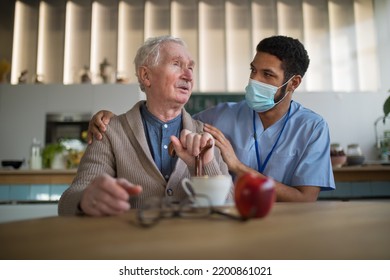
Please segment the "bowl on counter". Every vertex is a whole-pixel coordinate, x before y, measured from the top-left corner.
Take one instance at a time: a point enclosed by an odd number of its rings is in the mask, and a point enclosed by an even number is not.
[[[1,163],[2,167],[6,168],[10,168],[19,169],[22,165],[24,162],[24,160],[2,160]]]
[[[331,159],[332,167],[338,167],[338,168],[343,166],[347,161],[347,156],[345,155],[331,155]]]
[[[364,163],[365,159],[366,158],[362,155],[349,155],[351,156],[347,156],[347,164],[348,166],[361,165]]]

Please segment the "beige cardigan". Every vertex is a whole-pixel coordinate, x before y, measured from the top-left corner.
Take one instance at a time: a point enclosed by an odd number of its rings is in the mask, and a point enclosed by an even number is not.
[[[141,194],[130,199],[131,207],[138,208],[146,198],[153,196],[168,196],[167,191],[170,188],[173,192],[173,200],[181,200],[186,196],[181,186],[181,180],[186,177],[191,177],[195,170],[189,170],[184,162],[179,158],[168,182],[165,179],[155,164],[148,145],[140,112],[140,107],[143,101],[140,101],[130,110],[124,114],[112,118],[102,141],[95,141],[88,146],[81,161],[76,175],[71,185],[63,194],[59,202],[58,211],[59,215],[71,215],[80,214],[78,207],[83,191],[95,177],[104,173],[117,178],[126,178],[129,182],[140,185],[144,188]],[[215,156],[213,161],[204,166],[204,173],[208,175],[229,174],[227,166],[223,160],[219,149],[215,146]],[[192,131],[200,132],[203,131],[203,123],[195,120],[184,109],[182,110],[183,120],[183,128]]]

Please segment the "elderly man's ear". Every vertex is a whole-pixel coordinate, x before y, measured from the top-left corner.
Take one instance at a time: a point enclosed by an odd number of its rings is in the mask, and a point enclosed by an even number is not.
[[[145,66],[143,66],[139,68],[139,78],[141,83],[146,87],[150,87],[151,82],[150,84],[149,73],[149,69]]]

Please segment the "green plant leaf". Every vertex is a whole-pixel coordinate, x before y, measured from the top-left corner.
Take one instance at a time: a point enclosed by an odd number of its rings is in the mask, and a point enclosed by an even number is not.
[[[383,110],[385,117],[385,118],[389,115],[390,111],[390,95],[386,100],[383,106]]]
[[[64,152],[66,149],[66,148],[63,144],[59,142],[60,143],[55,143],[49,144],[45,146],[42,153],[43,165],[44,168],[50,168],[55,155],[55,154]]]

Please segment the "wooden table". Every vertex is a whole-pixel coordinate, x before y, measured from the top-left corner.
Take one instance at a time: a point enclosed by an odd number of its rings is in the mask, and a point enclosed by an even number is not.
[[[340,202],[338,201],[321,201],[314,203],[276,203],[269,215],[264,218],[241,222],[215,216],[202,219],[189,219],[179,218],[165,219],[151,228],[143,228],[137,225],[135,211],[116,217],[97,218],[85,217],[55,217],[0,224],[0,259],[172,259],[289,259],[305,260],[310,259],[390,259],[390,200]],[[225,209],[234,212],[234,207]]]

